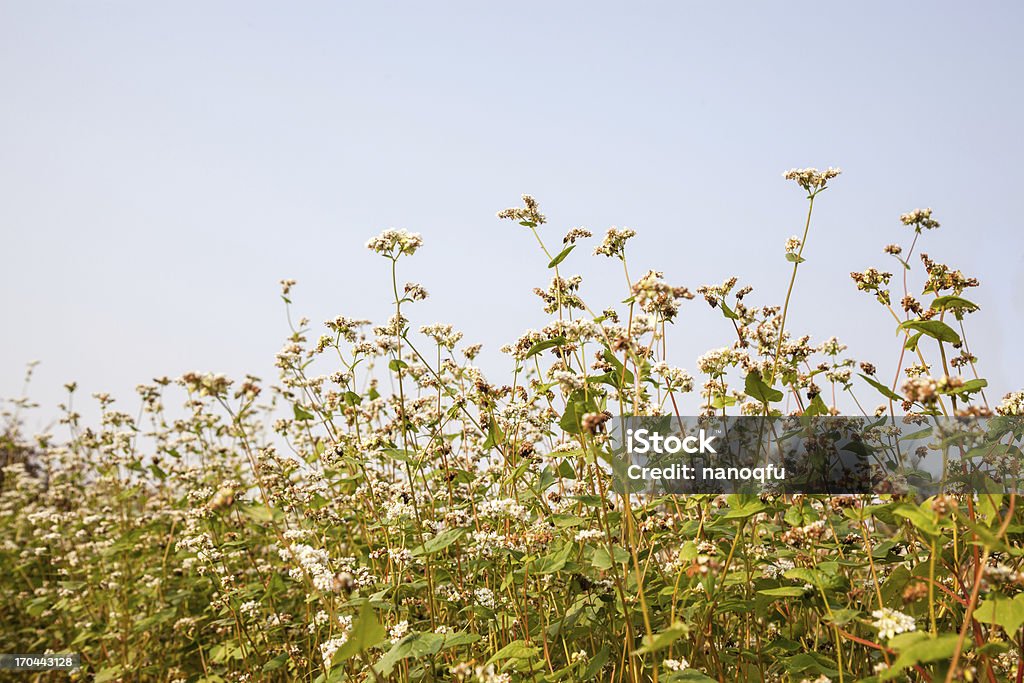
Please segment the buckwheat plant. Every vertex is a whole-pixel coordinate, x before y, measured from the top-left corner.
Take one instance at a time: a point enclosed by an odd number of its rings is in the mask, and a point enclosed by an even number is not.
[[[1024,614],[1023,524],[1013,493],[943,494],[921,500],[896,476],[879,495],[622,495],[611,485],[609,421],[616,415],[837,416],[844,410],[879,418],[877,429],[944,416],[967,419],[1024,414],[1024,391],[991,406],[966,330],[979,307],[967,297],[980,282],[916,249],[939,224],[929,208],[908,212],[895,227],[911,244],[885,246],[884,261],[852,273],[854,291],[869,293],[881,307],[877,334],[898,333],[888,377],[825,330],[795,330],[787,323],[801,264],[813,256],[812,216],[840,170],[794,169],[784,174],[807,195],[805,228],[780,244],[780,279],[789,278],[783,302],[758,301],[753,286],[736,277],[690,289],[655,267],[632,268],[628,256],[634,230],[613,227],[586,249],[575,249],[594,236],[583,226],[556,233],[532,196],[498,214],[501,229],[522,230],[524,255],[532,250],[552,273],[534,290],[546,322],[506,344],[509,373],[492,379],[475,362],[481,349],[449,322],[424,319],[417,309],[428,289],[401,278],[408,258],[428,258],[421,235],[389,228],[366,243],[390,274],[392,302],[376,322],[338,315],[318,326],[292,312],[296,281],[280,283],[289,331],[276,358],[277,381],[194,372],[141,385],[130,405],[98,393],[99,421],[84,423],[73,383],[52,431],[30,438],[25,432],[26,398],[7,404],[0,440],[0,652],[79,652],[84,665],[73,680],[198,682],[271,681],[652,682],[746,681],[1023,680]],[[625,280],[621,304],[592,305],[574,265],[588,249]],[[688,334],[698,305],[721,314],[718,341],[697,359],[670,359],[671,336]],[[1008,446],[992,457],[1019,471],[1020,455]]]

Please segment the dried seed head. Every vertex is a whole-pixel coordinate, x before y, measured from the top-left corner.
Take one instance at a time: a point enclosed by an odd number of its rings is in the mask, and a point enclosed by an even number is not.
[[[604,425],[613,415],[608,411],[594,413],[588,413],[584,414],[581,423],[583,430],[590,434],[596,434],[605,431]]]

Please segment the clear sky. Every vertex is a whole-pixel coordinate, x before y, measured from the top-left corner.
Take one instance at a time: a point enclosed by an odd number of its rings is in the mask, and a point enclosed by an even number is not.
[[[1024,11],[1020,2],[697,3],[520,2],[516,3],[44,2],[0,1],[0,284],[4,321],[0,344],[0,396],[17,396],[25,362],[41,359],[32,395],[52,411],[65,381],[133,400],[136,383],[192,370],[273,376],[272,359],[287,331],[276,282],[295,277],[296,312],[318,322],[338,314],[381,319],[388,314],[388,264],[363,246],[367,238],[392,225],[422,233],[427,244],[407,265],[403,278],[424,283],[432,298],[414,309],[414,323],[450,322],[487,346],[480,362],[494,377],[510,366],[497,347],[547,320],[530,291],[550,276],[527,231],[493,217],[527,191],[540,199],[553,243],[571,226],[584,225],[600,236],[609,225],[632,226],[631,271],[663,270],[671,283],[694,288],[735,274],[756,287],[751,303],[781,302],[788,278],[783,241],[801,229],[806,200],[780,173],[793,166],[842,166],[844,173],[820,199],[787,330],[839,336],[855,357],[873,361],[890,377],[898,348],[893,323],[871,297],[855,291],[849,271],[895,264],[880,247],[911,237],[897,216],[916,207],[932,206],[943,227],[925,236],[923,250],[983,280],[970,338],[994,397],[1024,386],[1024,238],[1021,231]],[[670,339],[674,362],[693,371],[696,355],[731,341],[723,319],[697,299],[687,305]],[[578,249],[565,269],[586,274],[586,295],[595,306],[624,298],[621,270]]]

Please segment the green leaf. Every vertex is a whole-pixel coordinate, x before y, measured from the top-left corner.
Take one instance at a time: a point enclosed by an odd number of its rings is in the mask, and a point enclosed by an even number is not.
[[[823,582],[823,578],[820,572],[816,569],[800,567],[796,567],[786,571],[783,577],[804,582],[816,586],[821,586]]]
[[[524,357],[525,360],[546,350],[554,347],[564,345],[566,341],[565,336],[559,336],[546,340],[540,341],[532,345]]]
[[[610,652],[608,647],[604,646],[589,662],[581,677],[582,680],[590,680],[600,674],[609,657]]]
[[[1012,599],[998,595],[984,600],[979,604],[974,613],[974,618],[980,622],[995,624],[1002,627],[1010,637],[1014,637],[1024,622],[1024,594],[1019,594]]]
[[[561,549],[548,553],[536,561],[532,568],[532,573],[536,575],[552,574],[561,570],[566,564],[575,549],[575,544],[571,543],[565,543]]]
[[[921,333],[941,341],[956,344],[960,343],[960,336],[953,329],[943,322],[938,320],[911,320],[901,324],[901,328]]]
[[[945,634],[934,638],[928,637],[918,638],[911,644],[901,650],[899,656],[890,668],[881,673],[880,680],[892,680],[900,677],[900,672],[909,667],[919,664],[947,660],[951,658],[955,650],[959,636],[955,634]]]
[[[835,662],[827,657],[814,653],[805,653],[807,652],[787,657],[781,658],[790,672],[805,672],[809,671],[831,677],[837,676],[839,672],[834,668]]]
[[[822,619],[825,621],[837,625],[844,625],[849,622],[860,616],[861,612],[855,609],[841,608],[843,609],[832,609],[831,614],[827,615]]]
[[[435,654],[441,650],[445,639],[445,635],[434,633],[410,633],[397,643],[374,664],[374,670],[380,675],[386,676],[390,674],[396,664],[400,661],[410,658],[414,659]]]
[[[105,667],[99,670],[93,680],[96,683],[104,683],[113,680],[121,675],[121,665],[115,665],[110,667]]]
[[[874,379],[864,374],[859,373],[859,376],[880,392],[884,396],[892,400],[902,402],[903,398],[897,394],[888,387]]]
[[[370,603],[364,604],[349,633],[346,641],[334,656],[333,663],[340,663],[375,646],[385,639],[387,632],[385,628],[378,620],[375,612]]]
[[[389,369],[394,372],[397,372],[408,367],[408,365],[405,361],[398,359],[392,359],[388,365]]]
[[[512,660],[530,659],[537,656],[539,649],[523,640],[516,640],[502,648],[488,659],[485,666],[501,661]]]
[[[829,409],[819,394],[811,400],[804,412],[804,416],[811,417],[821,415],[830,415]]]
[[[576,527],[585,524],[587,520],[581,517],[569,514],[554,514],[548,519],[558,528]]]
[[[817,516],[811,508],[806,508],[801,504],[793,504],[787,509],[784,517],[784,521],[791,526],[804,526],[818,520]]]
[[[603,353],[604,360],[611,364],[613,368],[612,374],[615,380],[614,386],[619,387],[618,382],[621,378],[624,383],[628,386],[632,386],[634,382],[634,376],[632,372],[627,369],[624,365],[609,349],[605,349]]]
[[[314,414],[306,410],[296,403],[297,404],[293,404],[293,410],[294,418],[299,421],[310,420],[314,419]]]
[[[277,670],[286,664],[290,658],[289,653],[283,653],[264,663],[262,668],[262,672],[269,672]]]
[[[249,505],[241,504],[237,506],[247,516],[254,520],[261,522],[268,522],[274,520],[274,509],[262,504],[253,504]]]
[[[728,305],[724,300],[720,302],[721,309],[725,318],[734,320],[739,319],[739,315],[734,312]]]
[[[734,494],[729,496],[727,500],[730,508],[729,512],[723,515],[723,519],[740,519],[752,516],[766,509],[766,507],[757,496],[742,496]]]
[[[714,409],[718,410],[727,407],[735,405],[737,401],[735,397],[727,395],[725,395],[715,392],[713,396],[711,404]]]
[[[466,533],[466,528],[462,527],[449,529],[440,533],[428,540],[411,552],[415,556],[429,556],[437,553],[454,543]]]
[[[502,431],[493,416],[488,422],[488,426],[487,437],[482,447],[486,450],[488,450],[504,443],[505,437]]]
[[[592,398],[588,397],[583,390],[576,390],[568,397],[566,409],[559,421],[559,425],[566,433],[573,434],[580,434],[583,415],[589,412],[597,412],[597,407]]]
[[[785,257],[788,262],[800,264],[807,260],[803,258],[794,253],[787,253]]]
[[[987,380],[983,378],[967,380],[959,390],[962,393],[971,393],[979,391],[983,388],[988,386]]]
[[[613,548],[614,557],[610,555],[608,549],[602,546],[595,549],[592,558],[592,566],[599,569],[606,570],[612,567],[613,564],[623,564],[629,561],[630,557],[628,552],[621,547],[615,546]]]
[[[682,637],[689,634],[690,630],[688,626],[680,622],[676,622],[671,627],[644,639],[644,645],[636,650],[634,654],[641,655],[648,654],[662,650],[670,646]]]
[[[974,650],[978,654],[993,657],[1008,651],[1010,646],[1006,643],[1001,641],[991,641]]]
[[[782,587],[759,590],[757,593],[773,597],[802,597],[806,592],[804,588],[792,586],[786,586]]]
[[[988,386],[987,380],[980,378],[965,381],[961,386],[955,387],[948,387],[939,393],[950,394],[965,396],[970,396],[968,394],[980,392],[984,387]]]
[[[548,263],[548,269],[553,268],[562,262],[576,246],[575,244],[571,244],[565,248],[556,256]]]
[[[905,589],[912,579],[912,573],[900,563],[884,581],[880,589],[884,604],[892,604],[893,601],[902,600],[902,594]],[[892,541],[887,541],[889,547],[885,553],[874,555],[879,558],[883,558],[888,554],[888,550],[893,547]]]
[[[1000,494],[986,494],[977,496],[977,510],[986,523],[991,524],[998,516],[1002,504],[1003,496]]]
[[[664,679],[667,683],[717,683],[716,679],[711,678],[702,672],[695,669],[685,669],[687,670],[672,673]]]
[[[413,451],[397,448],[385,448],[380,451],[390,458],[402,462],[408,462],[416,458],[416,453]]]
[[[951,309],[956,311],[959,317],[961,311],[972,312],[979,310],[980,306],[968,300],[958,296],[951,295],[936,298],[931,305],[931,308],[937,310],[947,310]]]
[[[481,639],[479,634],[461,631],[459,632],[445,634],[442,650],[446,650],[455,647],[472,644]]]
[[[911,522],[911,524],[924,533],[930,536],[939,536],[940,530],[932,515],[927,512],[920,507],[910,504],[902,504],[895,507],[892,511],[894,515],[902,517]]]
[[[747,374],[745,381],[745,393],[755,399],[766,405],[771,402],[777,402],[782,400],[784,396],[782,392],[768,386],[763,380],[760,372],[754,370]]]

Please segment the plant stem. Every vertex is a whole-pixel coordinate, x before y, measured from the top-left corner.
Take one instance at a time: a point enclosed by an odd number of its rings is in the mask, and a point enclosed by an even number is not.
[[[768,380],[768,385],[773,386],[778,368],[782,342],[783,342],[786,320],[797,273],[806,244],[816,193],[811,193],[808,198],[809,202],[804,231],[794,264],[784,303],[775,352],[775,358],[772,372]]]

